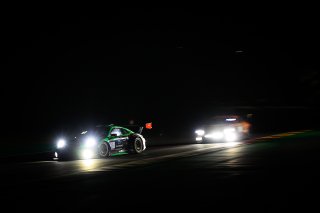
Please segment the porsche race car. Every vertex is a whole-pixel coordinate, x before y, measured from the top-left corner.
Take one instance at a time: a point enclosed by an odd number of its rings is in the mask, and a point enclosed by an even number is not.
[[[72,158],[88,159],[97,157],[104,158],[110,157],[111,155],[119,153],[134,153],[138,154],[143,152],[146,148],[146,139],[141,135],[143,128],[144,127],[140,127],[138,131],[136,132],[124,127],[111,124],[112,125],[99,125],[87,130],[83,131],[72,137],[60,138],[56,143],[56,149],[54,153],[55,157],[59,159]],[[145,128],[151,129],[151,123],[147,123]]]

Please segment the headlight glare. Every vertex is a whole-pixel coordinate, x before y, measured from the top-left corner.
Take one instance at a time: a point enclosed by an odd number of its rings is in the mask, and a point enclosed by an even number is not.
[[[227,133],[235,132],[237,130],[235,128],[231,127],[227,128],[225,128],[224,131],[225,135]]]
[[[195,131],[196,134],[200,136],[203,136],[205,133],[205,131],[201,129],[199,129]]]
[[[96,139],[94,137],[90,137],[86,139],[85,144],[86,147],[94,147],[97,143]]]
[[[224,136],[224,134],[223,133],[219,131],[216,131],[211,133],[211,137],[216,140],[221,140]]]
[[[196,141],[202,141],[204,139],[200,136],[198,136],[197,138],[196,136]]]
[[[59,141],[58,139],[57,146],[58,149],[65,147],[66,145],[66,141],[64,139],[60,139]]]
[[[84,159],[90,159],[94,157],[94,152],[90,149],[88,150],[83,150],[81,154],[83,155],[81,156],[83,160]]]
[[[236,132],[227,132],[229,133],[225,133],[225,140],[228,142],[232,142],[237,140],[238,138],[238,134],[237,136]]]

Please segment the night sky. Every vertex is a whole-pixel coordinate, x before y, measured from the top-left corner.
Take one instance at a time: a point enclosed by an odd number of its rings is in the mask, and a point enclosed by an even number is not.
[[[218,13],[209,9],[161,9],[113,8],[96,11],[69,11],[25,10],[21,8],[11,10],[2,16],[4,23],[1,28],[4,36],[2,46],[5,62],[2,69],[1,88],[3,121],[9,125],[24,124],[27,131],[33,131],[37,125],[45,131],[51,131],[56,128],[81,123],[138,120],[152,120],[162,116],[167,119],[178,115],[182,116],[209,106],[319,106],[320,90],[318,17],[312,13],[262,13],[258,12],[246,14],[240,12]]]

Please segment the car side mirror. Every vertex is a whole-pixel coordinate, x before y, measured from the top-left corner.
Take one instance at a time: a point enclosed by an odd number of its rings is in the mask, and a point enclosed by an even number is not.
[[[114,137],[118,135],[114,133],[110,135]]]

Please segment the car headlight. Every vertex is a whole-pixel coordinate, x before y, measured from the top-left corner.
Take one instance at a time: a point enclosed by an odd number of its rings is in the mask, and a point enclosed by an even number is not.
[[[85,147],[89,147],[87,148],[91,147],[94,147],[97,143],[96,138],[92,137],[90,137],[86,139],[85,142]]]
[[[225,130],[224,128],[225,139],[226,141],[231,142],[236,141],[238,139],[238,135],[235,128],[226,128]]]
[[[205,136],[207,138],[211,138],[215,140],[221,140],[224,136],[223,132],[219,131],[215,131],[210,134]]]
[[[199,136],[203,136],[205,133],[205,131],[201,129],[199,129],[194,132]]]
[[[225,135],[225,140],[228,142],[232,142],[238,140],[238,134],[237,136],[236,132],[230,132],[226,134]]]
[[[57,146],[58,149],[65,147],[66,145],[66,141],[64,139],[60,139],[59,141],[58,139]]]
[[[236,129],[232,127],[228,128],[226,128],[223,130],[225,134],[227,133],[231,133],[236,131]]]
[[[196,136],[196,141],[202,141],[204,139],[200,136],[198,136],[197,138]]]

